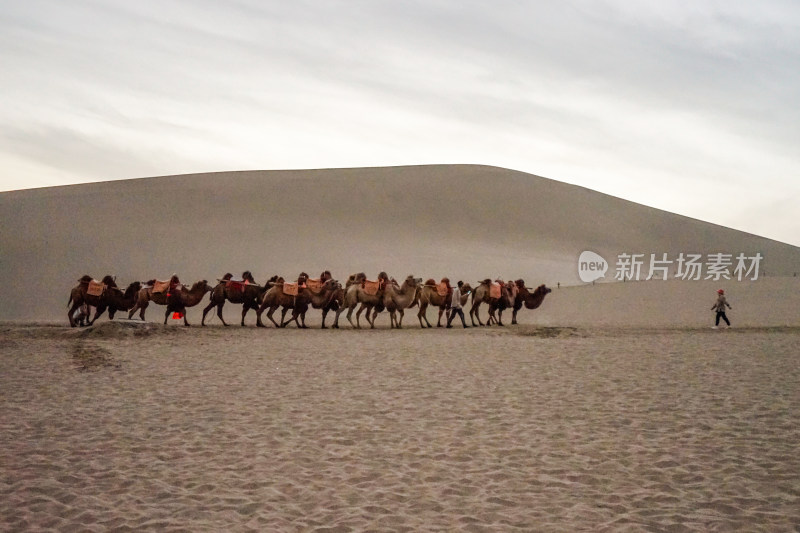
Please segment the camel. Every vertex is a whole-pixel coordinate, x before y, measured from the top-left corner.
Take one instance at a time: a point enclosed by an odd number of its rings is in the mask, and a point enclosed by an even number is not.
[[[241,325],[245,326],[245,316],[250,309],[257,310],[260,302],[270,286],[269,282],[266,286],[257,285],[250,271],[245,271],[242,275],[242,281],[232,280],[232,274],[227,273],[212,290],[209,305],[204,308],[202,317],[201,326],[205,326],[205,319],[208,312],[216,307],[218,316],[224,326],[228,326],[222,315],[222,311],[225,301],[243,305]],[[278,276],[274,276],[270,281],[274,281]]]
[[[128,319],[132,319],[133,315],[138,311],[142,321],[145,321],[145,311],[151,301],[156,304],[161,305],[167,305],[167,299],[169,290],[162,292],[154,292],[155,279],[148,281],[140,290],[137,296],[136,302],[129,312]],[[170,280],[170,290],[179,285],[179,280],[174,274]]]
[[[335,329],[339,329],[338,322],[338,318],[343,308],[345,289],[338,283],[338,287],[331,296],[328,305],[322,309],[322,322],[321,329],[327,329],[325,322],[327,314],[332,310],[335,314],[334,324],[331,327]]]
[[[474,327],[476,318],[480,326],[484,325],[479,316],[479,308],[482,303],[487,303],[489,307],[489,318],[486,324],[487,326],[493,323],[503,326],[502,321],[502,311],[509,307],[512,307],[516,297],[516,286],[512,282],[501,285],[501,294],[500,298],[491,298],[490,291],[491,279],[486,279],[479,283],[472,295],[472,305],[470,309],[470,318]]]
[[[423,280],[409,275],[400,287],[397,286],[394,280],[386,286],[383,300],[384,306],[390,314],[390,328],[402,329],[402,322],[405,309],[413,307],[416,303],[417,290]],[[396,318],[399,313],[399,320]]]
[[[294,321],[299,328],[307,328],[305,321],[305,314],[310,306],[316,309],[323,309],[323,329],[324,327],[324,316],[337,292],[342,289],[340,285],[335,279],[327,279],[318,293],[313,292],[306,286],[301,286],[296,296],[284,294],[284,283],[280,277],[277,282],[266,292],[257,312],[258,320],[257,324],[260,328],[265,326],[261,319],[262,312],[269,307],[267,318],[277,327],[282,328]],[[278,307],[283,307],[280,324],[273,319],[273,315]],[[289,320],[284,321],[286,314],[290,308],[293,314]]]
[[[89,284],[94,278],[89,275],[84,275],[78,280],[78,285],[71,289],[68,305],[69,308],[68,315],[69,322],[71,327],[76,327],[77,323],[75,319],[77,311],[84,308],[89,304],[85,302]],[[112,276],[108,275],[103,278],[102,282],[107,285],[117,286]]]
[[[167,297],[164,323],[165,325],[171,313],[178,313],[182,316],[185,326],[190,326],[186,316],[186,308],[195,306],[199,304],[207,292],[211,292],[214,289],[208,284],[207,280],[200,280],[187,289],[184,285],[171,290]]]
[[[381,272],[378,277],[378,281],[383,285],[375,295],[368,294],[364,284],[366,280],[366,276],[363,272],[350,277],[353,283],[350,283],[345,292],[343,308],[348,308],[347,318],[351,325],[356,329],[360,329],[360,315],[365,309],[367,312],[365,317],[371,328],[374,329],[374,321],[378,312],[382,311],[384,307],[384,303],[383,299],[386,285],[390,282],[388,276],[385,272]],[[361,304],[356,314],[356,323],[354,324],[351,317],[354,310],[357,304]],[[369,315],[373,310],[375,311],[371,320]]]
[[[521,309],[523,305],[528,309],[534,310],[538,308],[542,303],[546,295],[553,291],[543,284],[537,287],[532,293],[528,291],[523,279],[520,279],[515,281],[518,291],[513,306],[512,321],[512,325],[517,324],[517,312]]]
[[[114,277],[109,275],[105,276],[101,281],[106,287],[99,296],[88,294],[89,284],[93,278],[85,274],[79,281],[79,285],[72,289],[68,303],[69,308],[68,315],[71,327],[76,327],[75,315],[76,311],[85,305],[95,307],[95,317],[87,322],[91,325],[108,309],[110,320],[114,318],[116,311],[120,310],[124,311],[130,309],[135,302],[136,294],[141,287],[141,283],[137,281],[130,284],[124,292],[117,287]]]
[[[437,327],[442,327],[441,320],[447,309],[450,308],[450,294],[443,296],[439,294],[434,280],[430,279],[420,289],[418,293],[418,301],[420,308],[418,314],[421,328],[432,327],[426,316],[428,305],[438,307],[438,314]],[[461,303],[462,307],[466,305],[473,288],[467,283],[464,283],[461,289]]]
[[[336,292],[332,300],[331,307],[336,303],[339,305],[334,309],[335,313],[334,323],[331,327],[335,329],[339,329],[339,323],[338,325],[340,314],[345,310],[345,295],[351,286],[356,283],[360,283],[365,278],[365,274],[360,273],[358,274],[351,274],[346,282],[345,287]],[[326,310],[323,310],[323,326],[324,324],[324,319],[326,314]]]

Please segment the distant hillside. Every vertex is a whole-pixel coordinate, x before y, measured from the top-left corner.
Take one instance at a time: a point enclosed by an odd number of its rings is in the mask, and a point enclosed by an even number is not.
[[[489,166],[445,165],[296,171],[247,171],[161,177],[0,193],[0,219],[2,223],[0,270],[6,283],[0,320],[65,319],[69,291],[81,275],[115,274],[120,284],[178,273],[186,283],[251,270],[259,282],[277,273],[290,278],[305,270],[314,276],[329,268],[339,280],[358,270],[374,277],[381,269],[398,278],[408,275],[476,281],[487,277],[522,278],[529,284],[578,284],[577,259],[582,250],[594,250],[612,263],[618,253],[762,253],[762,269],[768,276],[789,275],[800,270],[800,248],[629,202],[594,191],[519,172]],[[235,317],[239,311],[232,307],[225,314]],[[613,264],[606,277],[613,278]]]

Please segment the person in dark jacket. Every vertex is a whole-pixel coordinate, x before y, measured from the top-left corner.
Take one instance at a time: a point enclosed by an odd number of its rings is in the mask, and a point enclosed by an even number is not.
[[[717,329],[719,327],[720,319],[723,319],[729,329],[731,326],[730,322],[726,315],[726,307],[729,309],[733,309],[728,303],[724,294],[724,290],[720,288],[717,292],[718,296],[716,301],[711,309],[716,311],[716,317],[715,326],[713,326],[713,329]]]

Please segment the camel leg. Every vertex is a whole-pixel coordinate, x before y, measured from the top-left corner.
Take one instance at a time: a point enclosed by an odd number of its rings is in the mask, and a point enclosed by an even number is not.
[[[288,307],[284,307],[281,311],[281,327],[284,328],[293,320],[297,323],[297,317],[294,313],[294,310],[292,310],[292,316],[293,317],[288,320],[286,320],[286,313],[290,312]],[[300,327],[300,324],[298,324],[297,327]],[[286,321],[284,322],[285,319]]]
[[[349,309],[348,311],[347,318],[351,325],[354,329],[360,329],[360,323],[358,319],[361,312],[362,312],[363,308],[363,307],[358,309],[356,317],[356,321],[354,324],[351,318],[351,316],[357,304],[353,304]]]
[[[202,314],[201,326],[205,326],[205,319],[208,312],[210,310],[216,305],[213,301],[211,301],[208,306],[205,307]]]
[[[145,311],[149,304],[149,302],[146,302],[140,306],[140,317],[142,321],[145,321]],[[130,316],[129,314],[129,318],[130,320]]]
[[[106,308],[106,306],[101,304],[101,305],[96,307],[95,314],[94,318],[93,319],[89,321],[89,326],[93,325],[96,320],[105,312]]]
[[[322,322],[321,329],[327,329],[326,325],[325,327],[325,322],[327,314],[328,314],[329,310],[327,308],[322,310]]]
[[[344,309],[341,306],[335,310],[335,312],[334,323],[332,327],[335,329],[340,329],[339,326],[339,318]]]
[[[168,316],[169,318],[170,310],[168,306],[167,309],[165,312],[164,326],[165,325],[166,325],[168,321]]]
[[[402,309],[398,309],[399,317],[399,321],[397,327],[398,329],[402,329],[402,323],[404,316],[404,310]]]
[[[446,307],[442,306],[443,307],[439,307],[438,314],[437,327],[441,328],[442,327],[443,327],[441,323],[442,317],[446,312]]]
[[[361,305],[356,313],[356,326],[359,330],[360,328],[360,316],[364,309],[364,305],[362,303]],[[368,315],[367,317],[367,321],[369,322]]]
[[[517,313],[518,309],[514,308],[512,312],[512,325],[516,325],[517,323]]]
[[[425,312],[427,308],[427,304],[423,304],[421,303],[419,307],[419,310],[417,314],[421,329],[426,327],[423,322],[423,317],[426,322],[427,322],[427,318],[425,316]]]
[[[265,308],[264,304],[261,304],[257,310],[256,312],[257,314],[257,322],[256,326],[261,328],[266,327],[263,322],[262,319],[262,315]]]
[[[223,325],[227,327],[228,325],[224,320],[222,312],[224,304],[224,302],[221,302],[217,307],[217,315],[221,321],[222,321]]]
[[[475,321],[477,318],[478,325],[482,326],[484,325],[481,321],[479,316],[479,312],[480,302],[478,301],[474,303],[470,309],[470,316],[473,327],[476,326]]]
[[[273,315],[275,311],[276,311],[278,306],[271,306],[270,309],[267,314],[267,318],[275,325],[276,328],[282,327],[274,320]]]
[[[370,328],[373,329],[375,328],[375,321],[378,314],[378,310],[372,307],[368,307],[365,314],[365,317],[370,325]],[[372,315],[370,321],[370,314]]]
[[[250,308],[249,304],[245,303],[244,302],[243,306],[241,324],[241,326],[245,326],[245,317]]]
[[[497,314],[497,322],[499,326],[504,326],[504,324],[502,322],[502,314],[503,310],[502,309],[498,309]]]

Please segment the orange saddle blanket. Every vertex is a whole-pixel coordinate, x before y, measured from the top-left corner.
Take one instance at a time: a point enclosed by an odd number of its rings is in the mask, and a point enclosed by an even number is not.
[[[490,298],[500,298],[502,293],[501,292],[501,285],[498,283],[491,283],[490,286],[489,290],[489,294]]]
[[[450,291],[450,287],[445,283],[440,283],[436,286],[437,288],[438,295],[443,297],[447,296]]]
[[[313,279],[309,278],[306,282],[307,288],[314,293],[317,294],[321,292],[324,285],[324,282],[320,279]]]
[[[164,293],[168,292],[170,285],[170,280],[162,281],[156,280],[153,285],[152,293]]]
[[[297,296],[299,292],[299,288],[298,283],[294,282],[295,283],[284,282],[283,287],[283,294],[290,296]]]
[[[371,296],[376,296],[382,285],[382,282],[376,281],[365,280],[361,283],[365,293]]]
[[[89,282],[87,290],[87,294],[93,296],[101,296],[106,287],[101,281],[93,280]]]

